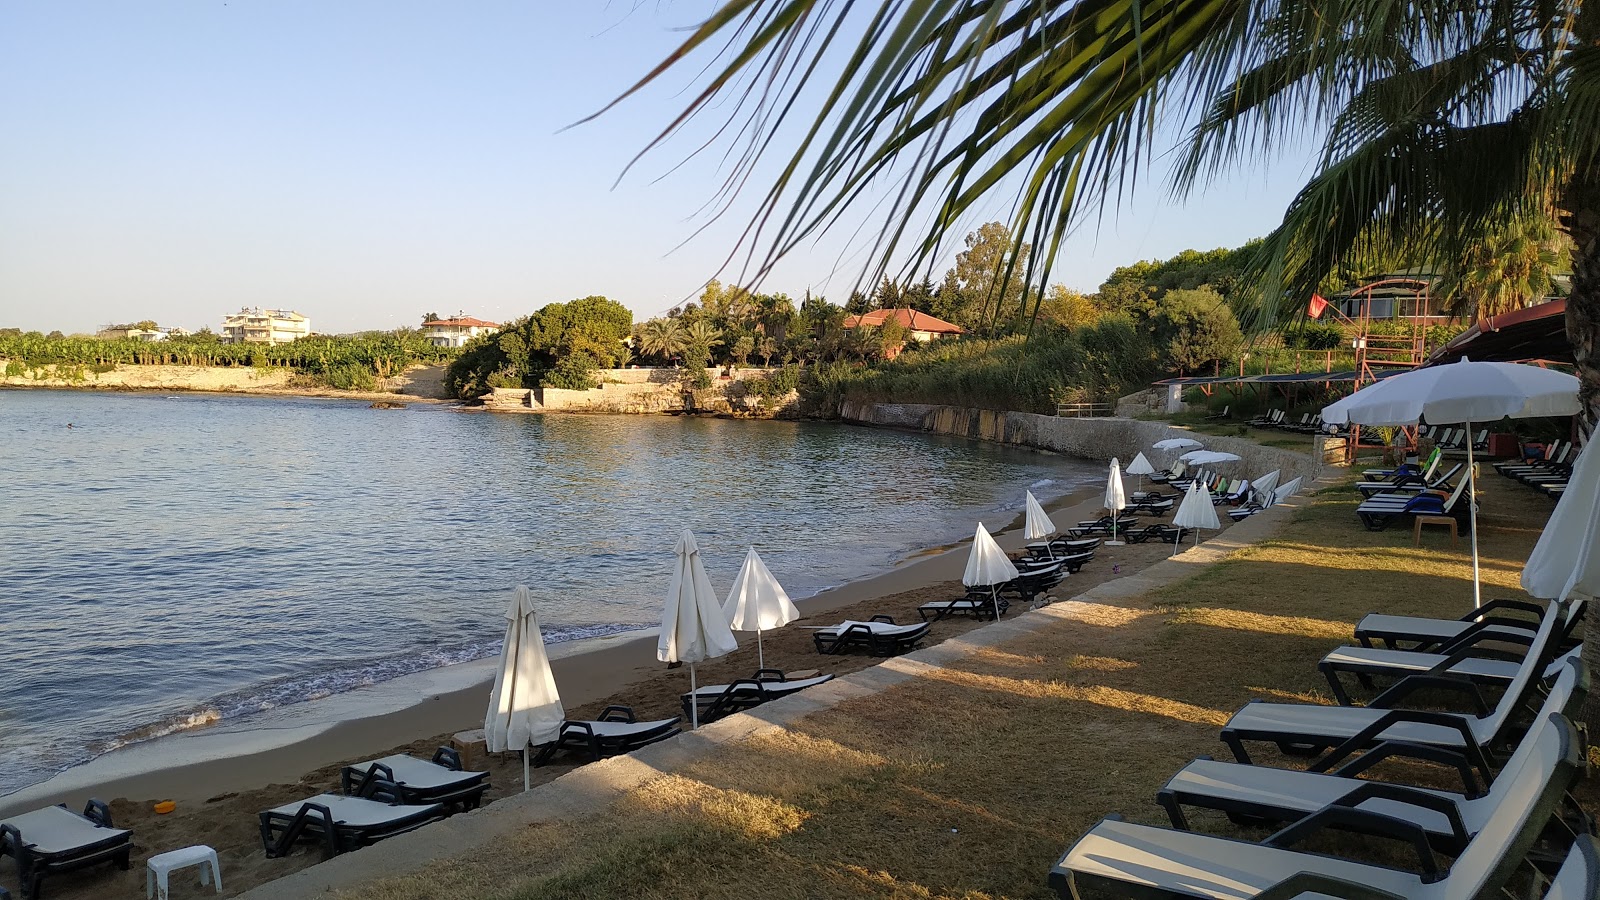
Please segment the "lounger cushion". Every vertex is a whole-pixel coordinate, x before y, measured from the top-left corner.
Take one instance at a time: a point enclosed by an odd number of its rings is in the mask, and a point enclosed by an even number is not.
[[[125,829],[106,828],[64,808],[52,806],[15,816],[0,823],[10,825],[18,829],[23,842],[39,854],[50,855],[66,853],[105,842],[130,833]]]
[[[671,727],[680,722],[678,718],[644,722],[590,721],[581,723],[589,726],[598,738],[628,738],[642,736],[651,732]],[[579,723],[569,722],[563,724],[564,735],[570,727]],[[584,734],[580,729],[572,728],[572,731],[580,736]]]
[[[1435,642],[1444,642],[1458,637],[1475,623],[1465,621],[1376,614],[1367,614],[1358,623],[1355,630],[1356,637],[1392,637],[1403,640],[1429,640]],[[1525,630],[1495,625],[1491,630],[1498,631],[1503,630],[1508,634],[1519,634],[1525,637],[1537,630],[1538,624],[1530,619]]]
[[[398,784],[420,791],[434,790],[471,783],[483,779],[489,773],[459,771],[405,754],[398,754],[358,764],[353,767],[364,773],[377,763],[389,768]]]
[[[1261,732],[1287,735],[1286,740],[1293,740],[1293,735],[1340,740],[1351,737],[1386,714],[1387,710],[1364,707],[1347,707],[1263,702],[1248,704],[1231,718],[1224,728],[1247,732]],[[1375,740],[1400,740],[1447,747],[1462,747],[1462,737],[1459,731],[1445,726],[1407,722],[1400,722],[1383,731]],[[1460,716],[1480,744],[1492,739],[1484,720]]]
[[[438,804],[416,805],[392,805],[368,799],[331,794],[321,794],[272,809],[269,813],[293,818],[306,804],[315,804],[327,807],[335,824],[358,828],[368,828],[381,826],[417,815],[424,815],[441,808]]]
[[[908,633],[926,627],[926,623],[894,624],[879,622],[864,622],[852,620],[847,620],[838,625],[817,629],[817,633],[836,635],[853,626],[864,626],[875,636],[891,636]],[[956,600],[947,602],[955,604],[954,608],[959,609],[966,608],[980,601]],[[940,608],[945,607],[947,600],[923,605],[932,608]],[[980,602],[986,605],[994,602],[986,599]]]
[[[1429,671],[1444,661],[1445,657],[1434,653],[1362,647],[1344,647],[1325,655],[1323,662],[1336,668],[1347,671],[1382,669],[1401,674]],[[1459,661],[1448,670],[1449,674],[1464,676],[1472,679],[1510,682],[1520,668],[1519,663],[1492,659],[1469,658]]]
[[[1202,759],[1194,761],[1174,775],[1164,788],[1179,795],[1200,796],[1307,814],[1330,804],[1358,788],[1362,782],[1356,779],[1294,770]],[[1361,809],[1413,822],[1435,834],[1449,835],[1453,833],[1449,820],[1443,814],[1412,805],[1384,799],[1369,799],[1358,805]],[[1465,821],[1470,833],[1481,828],[1483,804],[1467,804],[1461,811],[1476,810],[1475,816]],[[1429,789],[1427,793],[1460,802],[1463,795]]]
[[[786,695],[830,680],[834,677],[833,673],[805,679],[782,681],[760,681],[762,691],[773,695]],[[698,697],[709,700],[721,695],[731,686],[729,684],[700,686],[694,693]],[[748,683],[739,685],[739,690],[753,690]],[[687,691],[684,696],[688,696]]]
[[[1310,871],[1388,891],[1399,896],[1417,896],[1421,879],[1410,873],[1240,841],[1104,819],[1074,845],[1055,867],[1057,877],[1073,872],[1200,897],[1245,900],[1302,871]]]

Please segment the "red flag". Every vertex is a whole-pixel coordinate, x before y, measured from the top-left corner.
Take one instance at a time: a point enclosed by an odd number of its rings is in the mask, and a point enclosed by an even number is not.
[[[1313,319],[1319,319],[1328,306],[1328,302],[1318,294],[1313,294],[1308,306],[1307,315]]]

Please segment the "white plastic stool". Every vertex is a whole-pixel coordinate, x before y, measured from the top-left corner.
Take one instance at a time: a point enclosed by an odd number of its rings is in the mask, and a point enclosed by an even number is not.
[[[173,870],[200,864],[200,882],[202,886],[212,885],[217,893],[221,892],[220,864],[215,849],[205,845],[197,845],[167,852],[150,857],[147,862],[147,900],[159,889],[158,900],[169,900],[169,875]]]

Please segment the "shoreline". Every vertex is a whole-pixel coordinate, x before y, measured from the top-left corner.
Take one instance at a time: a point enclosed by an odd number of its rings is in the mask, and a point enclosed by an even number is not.
[[[315,399],[336,399],[371,402],[398,402],[444,406],[461,403],[454,399],[393,392],[371,391],[344,391],[333,388],[279,388],[275,387],[224,389],[176,386],[105,385],[101,384],[13,384],[0,382],[0,391],[54,391],[123,394],[173,394]]]
[[[171,799],[182,804],[275,782],[294,781],[314,769],[416,740],[418,735],[435,735],[481,728],[481,707],[493,682],[496,656],[428,669],[334,695],[129,744],[60,771],[46,780],[0,796],[0,817],[59,802],[78,807],[90,797],[109,801],[116,798]],[[664,671],[653,652],[658,628],[648,628],[548,645],[552,667],[568,712]],[[926,589],[961,579],[966,540],[914,549],[893,565],[795,601],[804,619],[895,593]],[[1010,552],[1020,549],[1023,514],[1018,512],[991,533]],[[1098,489],[1079,488],[1044,504],[1052,514],[1080,506],[1098,496]],[[741,647],[751,635],[741,634]]]

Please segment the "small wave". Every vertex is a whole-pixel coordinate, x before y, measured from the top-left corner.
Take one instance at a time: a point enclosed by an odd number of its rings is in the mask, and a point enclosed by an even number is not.
[[[90,751],[97,755],[144,741],[201,728],[298,703],[314,701],[424,671],[486,658],[500,652],[501,638],[448,648],[436,648],[413,654],[341,664],[319,672],[288,676],[216,697],[207,702],[152,723],[142,725],[114,737],[91,744]],[[599,624],[575,626],[556,626],[545,629],[545,643],[554,644],[615,634],[647,626],[624,624]]]
[[[1042,488],[1056,483],[1055,479],[1046,478],[1036,481],[1029,485],[1030,489]]]

